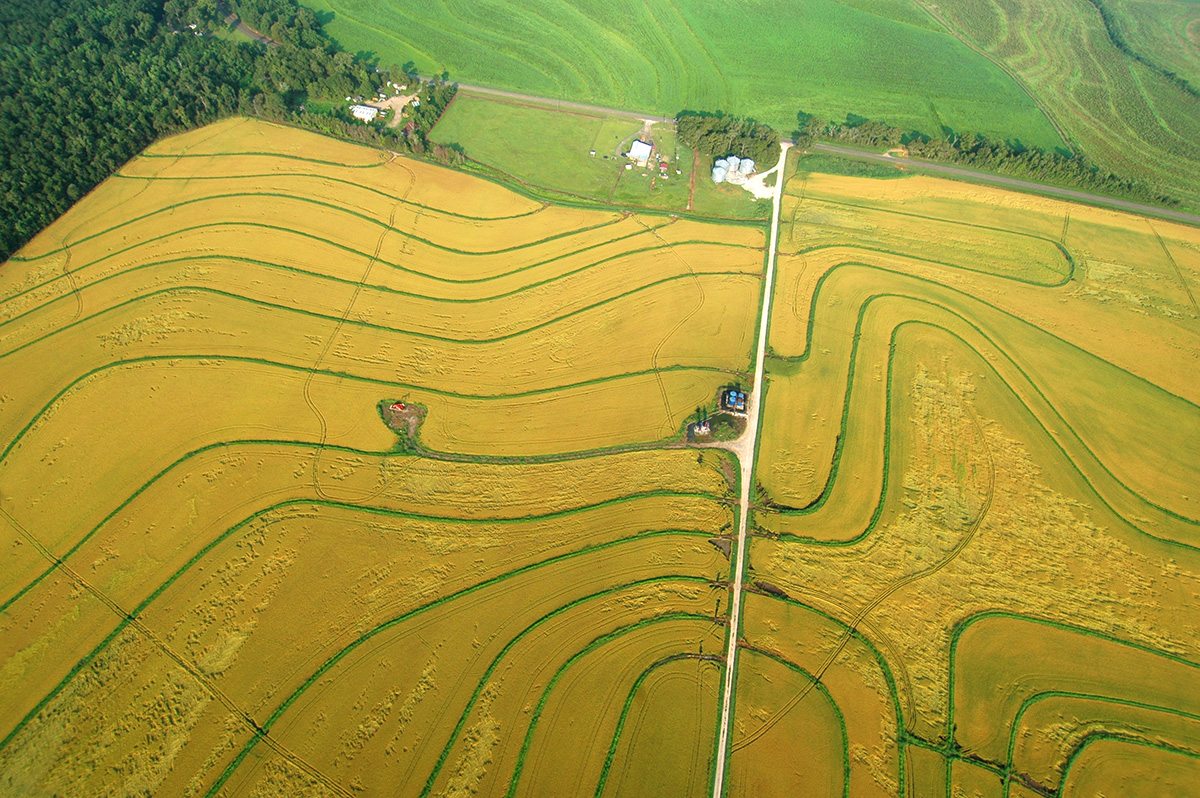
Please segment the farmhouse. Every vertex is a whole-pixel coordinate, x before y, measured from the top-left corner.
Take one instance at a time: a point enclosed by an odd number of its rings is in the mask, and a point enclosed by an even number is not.
[[[379,109],[371,106],[359,105],[353,105],[350,109],[353,116],[363,122],[368,123],[374,120],[379,113]]]
[[[652,154],[652,147],[649,143],[639,140],[635,140],[626,156],[642,167],[646,166]]]

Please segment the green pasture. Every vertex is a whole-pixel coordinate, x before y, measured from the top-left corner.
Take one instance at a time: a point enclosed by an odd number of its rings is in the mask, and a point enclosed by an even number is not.
[[[462,92],[430,134],[433,141],[461,147],[468,157],[503,179],[515,182],[534,194],[553,199],[584,200],[630,207],[687,211],[694,153],[677,142],[672,123],[654,123],[649,137],[669,165],[665,178],[657,168],[624,168],[630,162],[623,156],[632,141],[643,134],[643,123],[633,118],[487,98]],[[768,218],[770,201],[756,201],[741,188],[712,184],[707,159],[700,163],[691,212],[719,218],[746,219]]]
[[[1000,68],[952,36],[911,0],[725,3],[707,0],[637,2],[633,0],[532,0],[519,4],[378,0],[306,0],[313,8],[329,17],[325,30],[346,50],[373,53],[384,68],[412,62],[424,73],[448,71],[454,81],[670,116],[685,108],[749,115],[789,133],[795,126],[798,109],[836,120],[855,114],[938,135],[944,126],[1049,147],[1061,144],[1052,126],[1021,87]]]
[[[1110,37],[1099,11],[1090,1],[1054,0],[1034,4],[1000,0],[944,0],[937,10],[956,33],[1012,68],[1052,114],[1082,152],[1100,167],[1126,177],[1140,179],[1183,202],[1184,207],[1200,209],[1200,99],[1147,64],[1177,71],[1185,77],[1200,72],[1200,43],[1188,39],[1187,20],[1200,16],[1196,3],[1157,3],[1146,0],[1101,0],[1119,34],[1141,61],[1119,48]],[[1200,21],[1190,27],[1200,41]]]

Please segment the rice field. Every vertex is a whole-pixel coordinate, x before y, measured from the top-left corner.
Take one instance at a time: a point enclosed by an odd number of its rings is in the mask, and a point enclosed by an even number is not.
[[[323,28],[347,50],[373,53],[384,68],[411,62],[426,75],[448,71],[453,81],[670,117],[685,108],[748,115],[786,132],[795,128],[799,110],[840,121],[850,113],[939,136],[943,127],[982,132],[1000,140],[1009,137],[1048,148],[1062,144],[1058,134],[1032,98],[1005,71],[960,41],[910,0],[816,0],[787,4],[757,3],[732,6],[712,0],[613,2],[546,0],[486,6],[459,0],[443,3],[348,0],[309,0],[303,4],[330,16]]]
[[[729,451],[685,446],[683,427],[728,384],[750,382],[766,252],[764,226],[543,201],[482,178],[244,118],[163,140],[132,161],[0,269],[0,795],[367,796],[712,795],[722,688],[734,686],[726,795],[1017,797],[1188,794],[1200,780],[1200,576],[1200,229],[922,176],[887,179],[796,171],[784,186],[737,657],[726,673],[739,466]]]
[[[762,227],[707,224],[668,216],[548,205],[478,178],[298,131],[242,118],[164,140],[138,156],[0,269],[0,793],[7,795],[541,795],[567,777],[583,792],[618,794],[653,780],[672,795],[709,792],[731,566],[723,543],[733,526],[735,464],[726,452],[686,450],[677,442],[687,417],[749,369],[765,259]],[[413,435],[384,424],[393,401],[419,409]]]
[[[1191,794],[1200,780],[1200,604],[1200,387],[1194,378],[1200,351],[1200,230],[1044,199],[918,177],[882,180],[812,173],[794,176],[786,187],[769,341],[768,384],[756,470],[743,649],[730,772],[744,774],[729,794],[785,792],[763,779],[789,779],[786,791],[806,795],[1006,796]],[[762,663],[764,656],[791,664],[791,676]],[[785,752],[802,738],[804,755]]]

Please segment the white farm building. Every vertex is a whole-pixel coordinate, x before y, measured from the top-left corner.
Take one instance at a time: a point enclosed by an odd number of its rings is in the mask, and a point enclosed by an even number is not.
[[[640,165],[645,165],[650,159],[652,152],[652,147],[649,143],[639,140],[635,140],[632,144],[628,153],[628,157]]]
[[[379,113],[379,109],[371,106],[361,105],[352,105],[350,111],[355,118],[365,123],[369,123],[375,119]]]

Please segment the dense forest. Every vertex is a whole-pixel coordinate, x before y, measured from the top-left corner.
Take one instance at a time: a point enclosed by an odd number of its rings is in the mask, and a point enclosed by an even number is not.
[[[1170,206],[1178,205],[1179,201],[1156,190],[1144,182],[1123,177],[1099,168],[1081,154],[1067,155],[990,139],[973,133],[951,134],[944,138],[931,137],[874,121],[850,118],[844,123],[833,123],[802,112],[798,115],[801,128],[794,134],[798,145],[804,146],[813,140],[833,141],[874,149],[903,147],[911,156],[963,165],[983,170],[1049,183],[1079,187],[1107,194],[1139,199]]]
[[[676,117],[678,139],[683,143],[703,156],[718,157],[729,155],[753,159],[757,164],[774,165],[780,154],[780,134],[768,126],[737,117],[686,111]]]
[[[308,110],[309,100],[371,94],[386,78],[373,65],[339,50],[324,34],[315,15],[292,0],[232,0],[227,7],[276,43],[269,46],[230,35],[227,10],[208,0],[5,0],[0,13],[0,262],[69,208],[78,199],[156,139],[236,114],[252,114],[358,140],[451,161],[459,154],[430,144],[424,136],[454,95],[453,85],[427,85],[415,124],[396,131],[354,123],[338,109]]]

